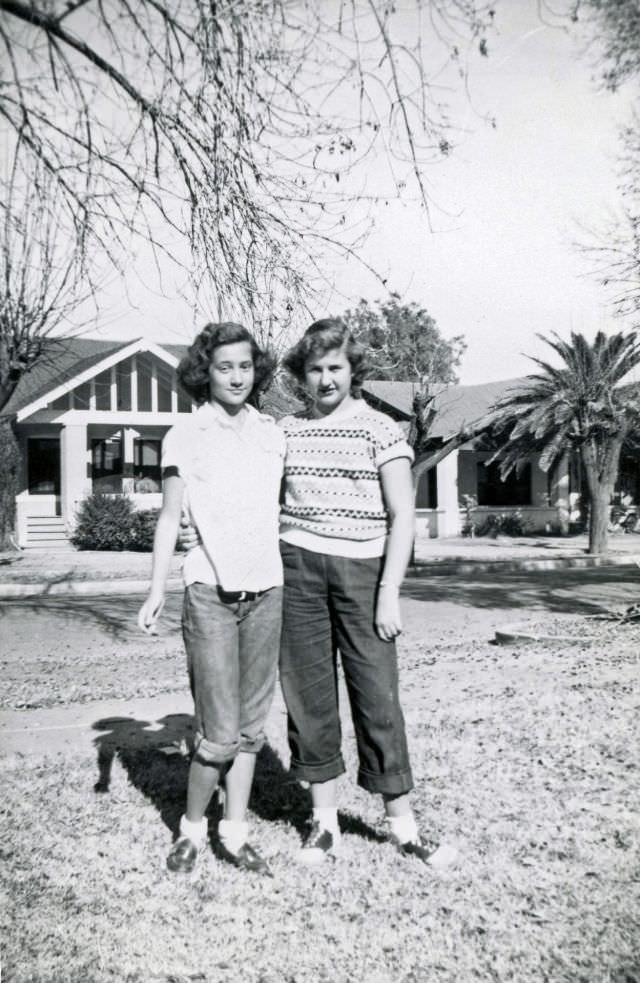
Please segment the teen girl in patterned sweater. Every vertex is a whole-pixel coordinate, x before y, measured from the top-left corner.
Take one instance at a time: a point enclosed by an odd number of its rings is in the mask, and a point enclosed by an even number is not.
[[[413,785],[403,717],[398,695],[398,676],[395,640],[402,630],[399,593],[414,539],[414,502],[410,467],[412,452],[395,421],[365,404],[359,391],[365,372],[364,353],[341,321],[323,320],[314,323],[286,356],[284,366],[307,391],[310,411],[280,420],[287,439],[284,492],[281,514],[281,550],[285,577],[280,677],[287,708],[292,775],[310,786],[313,809],[311,831],[300,853],[301,861],[314,864],[340,851],[340,832],[337,819],[337,779],[345,770],[342,754],[336,666],[339,651],[351,707],[359,759],[358,784],[368,791],[381,794],[392,837],[401,851],[427,862],[436,860],[419,833],[408,795]]]

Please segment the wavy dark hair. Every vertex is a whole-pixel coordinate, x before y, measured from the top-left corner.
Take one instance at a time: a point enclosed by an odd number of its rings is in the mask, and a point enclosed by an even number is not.
[[[177,376],[182,389],[200,406],[209,400],[209,373],[214,351],[221,346],[241,342],[248,342],[251,348],[255,376],[254,383],[248,402],[258,408],[260,395],[267,390],[272,381],[276,366],[275,356],[268,350],[260,347],[251,333],[241,324],[234,322],[210,322],[202,329],[177,367]]]
[[[358,399],[361,395],[361,388],[368,371],[368,366],[364,347],[356,340],[347,325],[342,320],[334,318],[317,320],[307,329],[301,339],[288,351],[283,360],[283,365],[299,385],[303,386],[305,379],[305,367],[309,359],[314,356],[321,356],[334,349],[343,349],[351,367],[352,373],[351,394]]]

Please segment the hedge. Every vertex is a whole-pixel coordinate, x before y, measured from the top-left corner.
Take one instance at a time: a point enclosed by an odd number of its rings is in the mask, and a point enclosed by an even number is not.
[[[80,550],[129,551],[151,552],[153,546],[153,539],[158,510],[136,511],[130,498],[125,495],[109,495],[97,493],[84,499],[79,507],[75,529],[70,538],[72,543]]]

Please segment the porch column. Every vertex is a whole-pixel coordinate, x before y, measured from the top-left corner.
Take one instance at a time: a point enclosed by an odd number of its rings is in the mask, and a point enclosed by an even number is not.
[[[569,455],[565,454],[554,471],[550,484],[549,504],[557,509],[561,532],[564,536],[569,533],[570,511],[570,486]]]
[[[139,435],[138,431],[130,427],[124,426],[122,430],[121,444],[122,448],[122,472],[123,476],[122,483],[122,490],[124,494],[131,494],[135,491],[134,474],[134,441]]]
[[[455,450],[445,457],[437,466],[438,511],[439,515],[438,532],[440,536],[454,536],[460,533],[460,522],[458,492],[458,469],[459,451]]]
[[[62,516],[66,524],[73,526],[75,519],[75,511],[81,499],[91,492],[90,475],[88,471],[89,459],[89,454],[87,446],[87,425],[65,425],[61,431],[60,439],[61,471],[61,508]]]

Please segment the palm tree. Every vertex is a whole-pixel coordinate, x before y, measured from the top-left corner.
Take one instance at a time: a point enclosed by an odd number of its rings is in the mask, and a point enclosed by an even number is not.
[[[502,479],[523,464],[532,453],[540,453],[540,467],[545,471],[552,469],[569,450],[576,449],[583,464],[590,497],[589,553],[607,553],[608,511],[618,474],[620,455],[623,445],[640,432],[640,385],[622,383],[625,377],[640,364],[640,342],[635,331],[610,335],[599,332],[592,344],[580,333],[571,333],[570,342],[563,341],[555,332],[551,338],[538,335],[559,357],[562,364],[556,367],[543,360],[532,358],[539,370],[506,394],[492,409],[488,418],[498,448],[492,460],[498,461]]]

